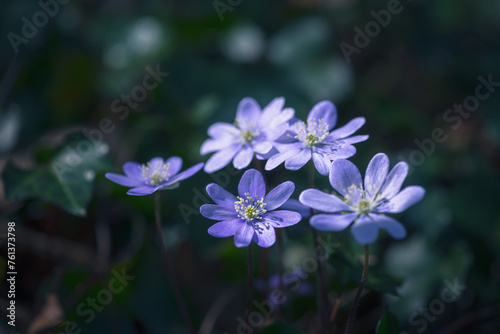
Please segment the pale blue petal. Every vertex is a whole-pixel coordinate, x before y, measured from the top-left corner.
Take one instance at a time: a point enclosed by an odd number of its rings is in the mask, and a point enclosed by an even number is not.
[[[330,183],[334,189],[352,203],[355,204],[362,198],[363,189],[361,175],[357,167],[352,162],[341,159],[333,161],[329,177]]]
[[[236,247],[240,248],[248,246],[252,240],[252,238],[254,234],[254,229],[252,225],[247,223],[244,223],[236,232],[234,236],[234,240]]]
[[[377,239],[378,233],[378,225],[374,222],[367,216],[362,216],[352,225],[351,232],[358,243],[362,245],[366,245],[372,243]]]
[[[270,223],[273,227],[277,228],[281,228],[291,226],[297,224],[303,217],[297,212],[285,210],[276,210],[263,214],[263,221]]]
[[[379,153],[373,157],[368,165],[365,175],[364,183],[365,189],[369,199],[373,199],[377,195],[386,179],[388,173],[389,167],[389,158],[383,153]]]
[[[212,183],[207,186],[206,190],[209,195],[216,204],[222,207],[229,209],[234,209],[235,204],[234,204],[237,200],[236,196],[235,196],[218,185],[214,183]]]
[[[349,206],[336,196],[328,194],[316,189],[307,189],[301,193],[299,197],[299,201],[303,204],[315,210],[331,213],[343,211],[349,211],[351,210]]]
[[[292,194],[295,188],[294,182],[288,181],[279,185],[272,190],[266,195],[264,199],[264,203],[266,203],[266,210],[270,211],[275,209],[279,207],[285,203],[289,198]]]
[[[255,169],[250,169],[245,172],[241,178],[238,187],[238,192],[240,197],[246,199],[245,193],[249,193],[253,197],[259,199],[264,198],[266,192],[266,188],[265,184],[264,179],[261,173]]]
[[[405,210],[409,207],[415,204],[421,200],[424,196],[425,192],[424,188],[417,186],[408,186],[387,202],[378,208],[377,212],[399,213]]]
[[[335,232],[343,230],[348,227],[358,214],[352,213],[350,214],[319,214],[315,215],[310,218],[310,225],[317,230],[331,232]]]
[[[232,236],[245,224],[246,225],[245,221],[241,219],[237,218],[237,219],[224,220],[213,225],[208,229],[208,233],[212,236],[220,238]]]

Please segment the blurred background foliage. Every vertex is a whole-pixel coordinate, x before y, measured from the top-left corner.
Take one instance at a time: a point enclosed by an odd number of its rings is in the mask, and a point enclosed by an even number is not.
[[[3,187],[0,203],[2,234],[9,220],[17,223],[17,327],[24,333],[45,333],[42,327],[56,327],[58,321],[73,321],[83,333],[186,333],[163,270],[153,226],[153,199],[125,195],[126,189],[103,178],[103,171],[119,172],[124,161],[146,161],[155,156],[182,156],[185,167],[207,159],[198,155],[209,125],[216,121],[233,122],[237,103],[245,96],[255,97],[262,106],[281,95],[302,119],[317,101],[328,98],[339,107],[339,126],[360,115],[368,121],[359,133],[371,135],[369,141],[357,145],[358,153],[352,159],[363,171],[374,153],[387,152],[393,164],[421,150],[414,141],[431,138],[433,129],[442,128],[448,138],[412,170],[406,184],[421,184],[428,191],[423,201],[398,217],[408,227],[408,238],[396,242],[383,233],[373,247],[368,281],[356,321],[356,331],[362,333],[379,333],[498,333],[500,329],[500,216],[498,212],[500,181],[500,91],[495,91],[455,129],[443,119],[445,111],[475,93],[479,75],[500,81],[500,1],[491,0],[401,1],[402,11],[348,62],[338,46],[342,41],[354,46],[355,27],[362,29],[374,19],[370,11],[386,9],[389,1],[305,0],[265,1],[219,1],[231,9],[219,14],[211,1],[109,0],[73,0],[61,5],[33,37],[18,45],[17,54],[9,40],[9,32],[21,36],[25,17],[30,21],[43,8],[34,0],[4,0],[0,16],[0,164]],[[163,193],[164,232],[191,314],[197,327],[206,320],[214,322],[205,333],[235,333],[245,302],[246,252],[235,248],[231,238],[214,239],[205,232],[212,223],[196,213],[198,206],[209,201],[203,191],[208,183],[217,182],[233,191],[242,173],[229,169],[213,176],[201,172],[182,183],[180,188]],[[336,246],[329,260],[332,305],[340,302],[333,332],[341,334],[361,271],[362,250],[347,232],[333,235]],[[281,323],[266,322],[261,333],[315,333],[315,296],[289,296]],[[91,320],[77,312],[78,306],[97,295],[112,277],[112,270],[123,270],[136,278]],[[297,268],[312,251],[310,231],[305,220],[286,232],[285,270]],[[94,134],[93,153],[62,179],[55,177],[49,166],[65,157],[67,148],[87,139],[84,131]],[[169,73],[141,102],[124,107],[123,96],[142,84],[149,68]],[[295,199],[306,186],[307,171],[291,172],[280,167],[268,175],[271,187],[287,179],[296,182]],[[431,312],[448,281],[467,286],[456,301],[447,304],[436,314]],[[6,247],[2,236],[0,309],[7,307]],[[268,269],[260,265],[255,274],[263,278],[276,273],[276,248],[271,248]],[[114,130],[98,135],[101,120],[108,119]],[[316,183],[320,189],[329,187],[327,180],[317,176]],[[222,305],[222,313],[206,317],[215,305]],[[258,268],[263,251],[257,249],[255,256]],[[3,326],[1,333],[12,332]]]

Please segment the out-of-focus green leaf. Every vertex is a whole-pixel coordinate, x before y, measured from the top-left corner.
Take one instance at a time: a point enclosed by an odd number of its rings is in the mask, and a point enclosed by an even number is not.
[[[6,166],[2,176],[4,183],[6,200],[10,201],[14,200],[37,199],[57,206],[71,214],[78,216],[85,216],[87,206],[92,196],[93,184],[96,173],[112,168],[107,159],[108,145],[97,141],[93,142],[83,136],[78,135],[73,137],[57,149],[48,163],[31,170],[22,170],[10,164]]]
[[[399,333],[398,324],[396,319],[393,315],[389,313],[385,313],[381,318],[377,326],[376,334],[395,334]]]

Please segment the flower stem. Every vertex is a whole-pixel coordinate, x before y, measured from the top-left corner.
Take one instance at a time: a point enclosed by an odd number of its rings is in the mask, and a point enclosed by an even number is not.
[[[156,191],[155,196],[155,211],[156,225],[159,239],[164,263],[171,286],[174,292],[175,297],[179,308],[183,317],[188,330],[190,334],[195,334],[195,332],[192,324],[183,298],[176,278],[172,260],[167,251],[165,247],[161,222],[160,205],[160,193]]]
[[[247,280],[248,286],[247,307],[246,312],[247,325],[250,326],[249,323],[249,317],[252,309],[253,293],[253,263],[252,246],[252,242],[248,247],[248,276]],[[247,332],[250,333],[250,328],[248,328]]]
[[[364,266],[361,281],[359,286],[354,300],[349,314],[345,334],[350,334],[352,327],[353,320],[356,314],[357,309],[359,302],[365,283],[367,276],[368,267],[369,261],[369,246],[365,244],[365,251]]]
[[[282,232],[279,228],[274,231],[276,232],[278,248],[278,270],[279,286],[279,290],[281,294],[285,294],[285,290],[283,278],[284,267],[283,264],[283,243]],[[277,303],[276,308],[276,317],[280,319],[281,313],[281,303]]]
[[[276,236],[278,248],[278,271],[279,287],[279,291],[283,294],[285,293],[285,289],[283,279],[284,268],[283,257],[284,252],[283,247],[283,232],[279,229],[275,229]],[[262,166],[262,162],[256,158],[254,158],[253,162],[255,166],[263,176],[265,184],[268,189],[268,182],[264,168]],[[276,308],[276,317],[280,319],[281,313],[281,303],[277,303]],[[263,263],[267,266],[269,252],[265,248],[263,255],[265,262]],[[268,277],[263,277],[261,278],[265,279]]]
[[[328,289],[326,283],[326,271],[324,263],[324,259],[321,255],[322,248],[318,241],[318,234],[315,229],[311,227],[312,231],[314,250],[315,258],[318,263],[317,270],[317,304],[318,312],[320,320],[320,333],[322,334],[326,332],[327,325],[326,306],[326,294],[328,293]],[[314,165],[311,160],[309,170],[309,180],[308,184],[309,188],[314,188]],[[313,210],[311,208],[311,218],[313,214]]]

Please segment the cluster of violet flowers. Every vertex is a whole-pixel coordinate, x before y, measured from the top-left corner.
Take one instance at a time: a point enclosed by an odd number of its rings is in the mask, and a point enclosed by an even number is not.
[[[305,122],[294,117],[294,109],[286,107],[284,98],[276,98],[263,108],[252,98],[244,98],[238,105],[234,123],[215,123],[208,128],[209,138],[202,144],[200,154],[213,154],[205,164],[200,163],[181,172],[182,160],[178,156],[167,159],[154,158],[145,164],[126,162],[123,167],[124,175],[107,173],[106,177],[114,182],[131,188],[126,194],[140,196],[152,194],[160,190],[176,188],[181,181],[193,175],[203,168],[206,173],[216,172],[231,163],[238,170],[247,169],[254,160],[256,166],[261,166],[261,161],[266,161],[264,168],[246,170],[239,181],[237,194],[233,194],[214,183],[208,185],[206,191],[215,204],[205,204],[199,209],[202,216],[217,222],[208,229],[209,234],[217,238],[234,237],[234,243],[237,248],[248,247],[250,262],[252,242],[267,249],[281,240],[280,229],[294,225],[307,217],[312,228],[316,248],[316,231],[333,232],[344,230],[349,227],[354,239],[360,244],[365,246],[365,266],[358,294],[363,289],[368,263],[368,245],[376,241],[380,228],[397,240],[406,237],[406,229],[401,223],[387,215],[401,212],[423,199],[425,191],[421,186],[409,186],[401,189],[408,172],[408,165],[404,162],[399,162],[390,170],[389,158],[383,153],[376,154],[369,163],[363,178],[358,168],[347,159],[355,155],[356,151],[354,144],[368,140],[368,135],[354,135],[365,124],[365,118],[359,117],[336,129],[337,117],[336,107],[329,101],[318,102],[311,110]],[[299,201],[291,199],[296,185],[291,181],[286,181],[268,191],[264,173],[284,164],[285,169],[296,171],[310,163],[309,189],[303,190],[298,197]],[[328,179],[334,191],[330,193],[313,189],[314,170]],[[318,299],[327,294],[328,285],[318,274]],[[352,306],[346,330],[349,334],[359,299],[358,295]],[[249,264],[249,301],[251,302],[253,263]],[[328,326],[327,321],[320,314],[321,332]],[[327,314],[327,306],[318,303],[319,313]],[[157,206],[157,225],[161,225]],[[247,316],[251,308],[250,302],[247,308]]]

